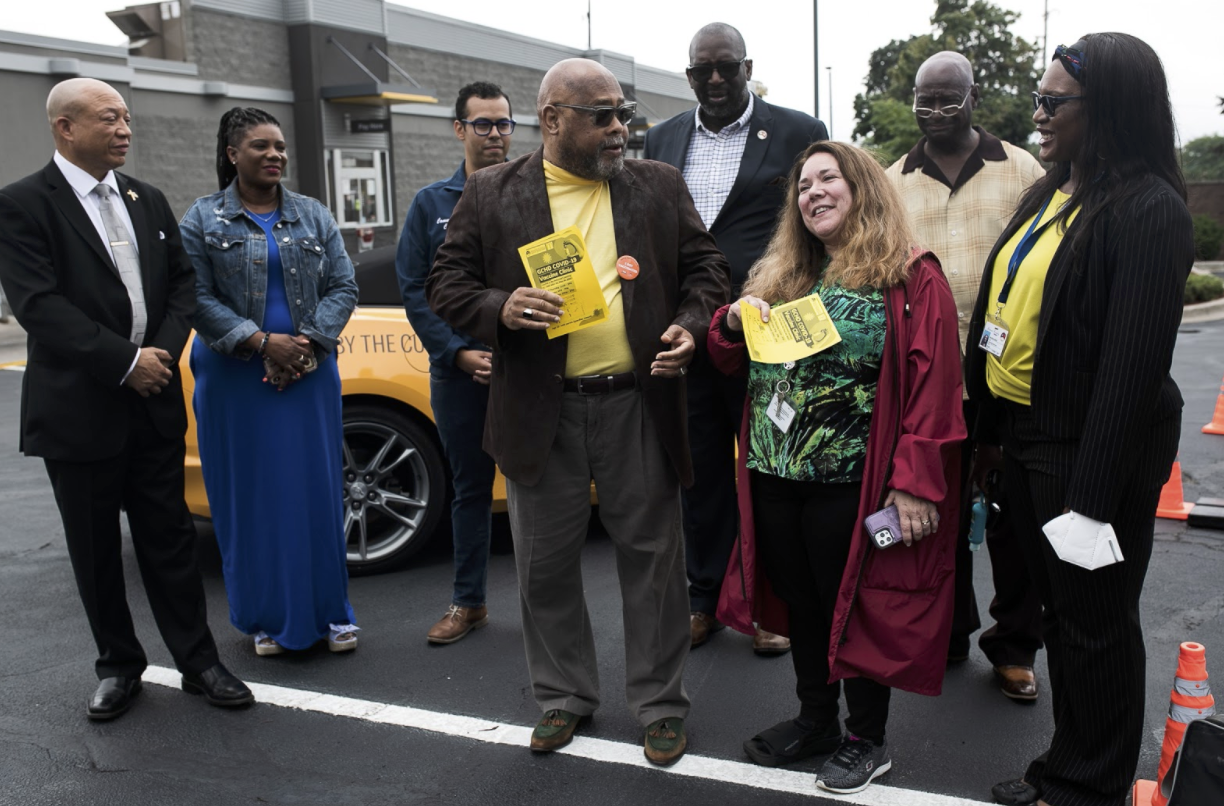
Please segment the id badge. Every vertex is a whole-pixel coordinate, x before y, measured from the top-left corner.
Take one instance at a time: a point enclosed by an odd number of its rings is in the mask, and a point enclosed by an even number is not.
[[[1008,326],[999,318],[997,321],[986,321],[978,347],[1001,360],[1009,333]]]
[[[787,433],[796,416],[796,410],[781,392],[776,392],[769,404],[766,411],[767,416],[783,434]]]

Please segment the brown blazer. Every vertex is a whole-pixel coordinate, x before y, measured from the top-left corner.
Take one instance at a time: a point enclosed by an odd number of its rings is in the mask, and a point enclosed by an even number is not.
[[[438,250],[426,287],[430,305],[447,323],[493,347],[492,378],[483,446],[507,477],[521,484],[534,485],[543,473],[557,429],[562,401],[568,337],[548,339],[544,332],[506,329],[498,316],[512,290],[529,284],[517,248],[554,232],[543,170],[543,149],[472,174],[451,217],[446,240]],[[712,313],[730,300],[729,266],[697,214],[681,173],[665,163],[627,159],[623,170],[609,182],[618,254],[636,257],[642,271],[634,281],[621,281],[626,327],[644,405],[684,486],[692,484],[692,463],[688,448],[684,380],[652,377],[649,366],[664,346],[659,339],[672,323],[685,328],[703,350]]]

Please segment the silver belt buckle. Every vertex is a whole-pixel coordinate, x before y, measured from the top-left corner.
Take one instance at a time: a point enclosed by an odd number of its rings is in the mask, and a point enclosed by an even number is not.
[[[613,376],[609,375],[591,375],[589,376],[579,376],[577,379],[577,390],[580,395],[591,395],[604,394],[611,391],[612,380]],[[595,382],[602,381],[606,384],[606,388],[598,391],[594,389],[587,391],[584,387],[587,382]]]

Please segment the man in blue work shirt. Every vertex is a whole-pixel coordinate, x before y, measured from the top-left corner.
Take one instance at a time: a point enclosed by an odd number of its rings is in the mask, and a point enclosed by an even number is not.
[[[482,342],[456,331],[430,310],[424,285],[438,248],[445,241],[447,225],[468,177],[476,170],[506,161],[515,124],[509,99],[497,84],[475,81],[460,89],[455,108],[454,132],[463,145],[465,158],[452,177],[434,183],[419,191],[411,204],[397,248],[396,269],[409,322],[429,353],[431,403],[444,450],[452,472],[454,493],[452,512],[455,575],[452,603],[444,615],[426,635],[430,644],[450,644],[487,623],[486,590],[494,462],[481,448],[491,371],[491,352]]]

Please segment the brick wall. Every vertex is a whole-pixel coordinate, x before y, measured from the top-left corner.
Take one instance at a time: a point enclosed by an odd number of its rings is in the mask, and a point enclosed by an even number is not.
[[[191,31],[188,38],[188,61],[197,63],[201,80],[216,80],[288,90],[292,89],[289,61],[288,28],[282,24],[193,8],[190,15]]]
[[[1224,181],[1194,182],[1188,184],[1188,206],[1192,215],[1208,215],[1224,226]],[[1215,259],[1224,261],[1224,246],[1221,246],[1221,252]]]

